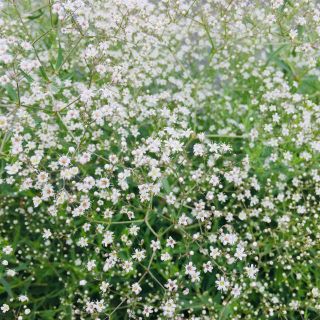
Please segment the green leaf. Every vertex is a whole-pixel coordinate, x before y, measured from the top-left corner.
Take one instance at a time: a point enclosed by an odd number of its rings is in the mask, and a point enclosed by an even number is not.
[[[36,313],[41,315],[41,319],[47,320],[46,319],[50,320],[48,319],[53,319],[57,311],[55,310],[46,310],[42,311],[39,311]]]
[[[55,68],[57,69],[55,70],[58,70],[62,64],[63,60],[63,51],[60,45],[59,44],[58,55]]]
[[[294,73],[291,67],[287,62],[282,59],[275,59],[275,63],[282,69],[282,71],[286,73],[287,75],[292,77],[294,74]]]
[[[35,10],[34,14],[27,17],[29,20],[34,20],[40,17],[44,14],[43,10],[40,9],[36,11]]]
[[[299,93],[312,95],[318,92],[319,92],[320,87],[320,83],[317,77],[315,76],[308,76],[304,78],[303,78],[299,86]]]
[[[14,270],[19,271],[28,269],[28,266],[24,263],[22,263]]]
[[[57,14],[52,14],[52,22],[54,26],[57,26],[59,21],[58,16]]]
[[[0,278],[0,282],[3,286],[5,290],[8,294],[10,297],[11,299],[13,296],[13,294],[9,284],[4,278]]]
[[[267,60],[266,64],[267,66],[270,62],[271,61],[277,58],[278,58],[280,52],[288,46],[289,45],[285,44],[279,47],[279,48],[272,52],[270,54]]]
[[[6,86],[5,84],[5,88],[9,97],[12,101],[17,101],[18,97],[17,98],[17,94],[14,88],[11,84],[7,84]]]
[[[21,74],[24,76],[29,83],[32,83],[34,80],[32,77],[22,70],[20,69]]]
[[[170,193],[171,189],[168,181],[166,178],[162,180],[162,185],[164,189],[167,193]]]
[[[45,80],[49,82],[49,79],[43,67],[41,66],[39,69],[42,76]]]

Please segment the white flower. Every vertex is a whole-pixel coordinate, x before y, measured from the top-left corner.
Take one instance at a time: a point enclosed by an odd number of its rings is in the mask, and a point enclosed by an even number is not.
[[[235,257],[239,259],[239,260],[243,260],[247,255],[245,252],[244,248],[242,246],[238,246],[236,250]]]
[[[24,311],[25,315],[27,315],[31,313],[31,310],[28,308],[27,307]]]
[[[108,188],[110,186],[110,182],[108,178],[101,178],[101,179],[97,181],[97,187],[102,189],[104,188]]]
[[[188,265],[185,266],[185,274],[187,275],[191,275],[196,272],[196,268],[194,266],[192,262],[189,262]]]
[[[318,298],[320,295],[320,290],[317,288],[313,288],[311,292],[313,297],[316,298]]]
[[[3,304],[0,309],[1,309],[2,312],[5,313],[9,311],[10,310],[9,305],[5,304]]]
[[[213,268],[212,264],[209,260],[208,262],[203,264],[203,269],[204,273],[211,272],[212,272]]]
[[[104,281],[103,281],[100,286],[100,290],[104,293],[106,293],[110,286],[110,284],[108,282]]]
[[[39,206],[42,201],[40,197],[36,196],[32,198],[34,199],[33,200],[34,206],[35,208]]]
[[[4,116],[0,116],[0,129],[6,129],[8,124],[7,118]]]
[[[12,269],[8,269],[6,273],[8,277],[13,277],[17,274],[15,270]]]
[[[175,204],[176,200],[176,198],[172,192],[170,192],[170,194],[166,196],[166,199],[167,203],[172,205]]]
[[[52,234],[52,232],[48,229],[44,229],[43,232],[43,237],[44,239],[48,239],[51,238]]]
[[[140,263],[144,258],[145,260],[146,255],[146,251],[144,250],[135,249],[135,254],[134,252],[133,258],[139,261]]]
[[[59,162],[60,165],[64,167],[68,167],[71,161],[70,160],[67,156],[64,156],[60,157],[58,162]]]
[[[170,292],[176,291],[178,289],[177,280],[173,280],[169,279],[168,280],[165,286]]]
[[[241,289],[239,285],[237,284],[232,288],[231,293],[235,298],[239,297],[241,293]]]
[[[218,176],[214,175],[213,174],[210,178],[210,184],[215,187],[216,186],[218,185],[220,181]]]
[[[17,162],[11,165],[7,165],[5,168],[8,174],[10,175],[14,175],[18,173],[21,168],[21,163]]]
[[[96,266],[96,262],[95,260],[91,260],[87,262],[87,269],[88,271],[92,271]]]
[[[297,37],[298,33],[298,31],[293,29],[291,31],[290,29],[289,36],[293,39],[295,39]]]
[[[255,266],[251,264],[250,266],[245,268],[247,274],[250,279],[254,279],[256,276],[258,272],[258,270]]]
[[[86,280],[80,280],[79,283],[80,286],[85,286],[87,282]]]
[[[83,102],[88,102],[94,95],[93,90],[89,89],[84,89],[81,94],[80,96],[80,100]]]
[[[29,299],[26,295],[20,295],[18,298],[18,300],[22,302],[26,302],[30,300]]]
[[[143,313],[144,316],[149,317],[153,312],[153,307],[151,306],[144,306]]]
[[[114,233],[110,231],[106,231],[104,235],[104,237],[102,241],[102,244],[105,246],[107,246],[113,243],[113,241]]]
[[[176,242],[171,236],[167,239],[166,244],[166,246],[169,247],[174,248],[174,247],[176,243]]]
[[[283,5],[284,1],[285,0],[271,0],[272,8],[277,9]]]
[[[228,289],[230,285],[230,283],[224,276],[220,276],[216,281],[217,282],[215,282],[218,289],[219,290],[226,292]]]
[[[9,245],[8,245],[4,247],[2,251],[6,254],[8,255],[12,253],[13,252],[13,248]]]
[[[170,299],[166,301],[161,307],[163,311],[163,315],[170,318],[174,315],[177,305],[175,304],[173,299]]]
[[[138,284],[140,283],[134,283],[131,287],[133,292],[137,295],[142,291],[142,289],[140,285]]]
[[[149,171],[148,176],[152,178],[153,182],[154,181],[161,177],[161,173],[160,169],[156,167],[151,167],[153,168]]]
[[[205,147],[203,144],[195,144],[193,148],[194,155],[197,156],[203,156],[205,153],[206,152]]]
[[[151,245],[150,245],[153,251],[159,250],[161,248],[160,241],[157,240],[157,241],[152,240],[151,243]]]

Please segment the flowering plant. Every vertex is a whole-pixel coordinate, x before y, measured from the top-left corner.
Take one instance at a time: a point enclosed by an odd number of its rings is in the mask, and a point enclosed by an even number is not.
[[[317,319],[320,314],[319,231],[320,161],[320,74],[319,69],[320,7],[317,1],[267,0],[180,0],[9,0],[0,2],[0,269],[0,318],[12,319]]]

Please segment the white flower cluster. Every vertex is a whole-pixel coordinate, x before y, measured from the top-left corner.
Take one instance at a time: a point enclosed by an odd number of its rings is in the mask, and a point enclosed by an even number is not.
[[[298,1],[152,0],[21,0],[0,4],[0,104],[0,284],[1,313],[9,319],[246,319],[316,319],[320,312],[319,272],[320,150],[320,69],[320,7],[316,0]]]

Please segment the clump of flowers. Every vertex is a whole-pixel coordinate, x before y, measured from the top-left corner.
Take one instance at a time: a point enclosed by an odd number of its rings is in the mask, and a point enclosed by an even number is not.
[[[320,315],[319,262],[320,130],[319,69],[320,7],[317,1],[305,0],[235,1],[213,0],[197,1],[105,0],[17,1],[0,2],[0,314],[9,319],[315,319]]]

